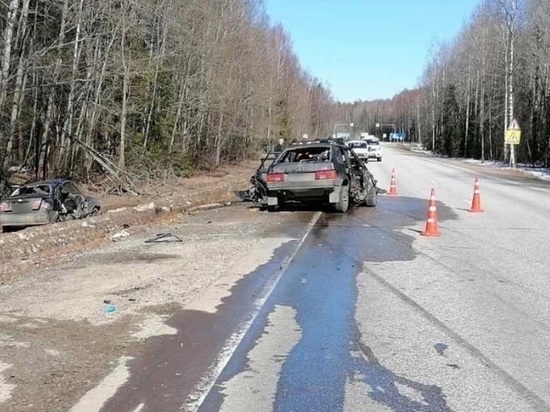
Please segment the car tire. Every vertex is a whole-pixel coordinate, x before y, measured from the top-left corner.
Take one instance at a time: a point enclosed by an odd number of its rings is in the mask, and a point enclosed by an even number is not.
[[[367,192],[367,196],[365,200],[365,205],[368,207],[376,207],[377,205],[377,191],[375,185],[371,183],[368,188]]]
[[[378,157],[378,162],[382,162],[382,157],[380,157],[379,159]]]
[[[50,224],[51,223],[55,223],[59,221],[59,214],[56,210],[55,212],[51,212],[48,218]]]
[[[349,207],[350,198],[349,193],[349,187],[347,186],[342,186],[340,192],[339,200],[338,201],[335,205],[335,210],[340,213],[345,213],[348,211]]]

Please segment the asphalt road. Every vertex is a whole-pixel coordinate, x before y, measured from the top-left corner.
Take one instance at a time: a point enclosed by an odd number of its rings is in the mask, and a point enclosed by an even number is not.
[[[550,184],[489,173],[475,174],[469,167],[386,148],[383,162],[369,164],[381,187],[388,189],[391,169],[395,167],[399,197],[380,196],[377,208],[357,208],[344,215],[308,210],[287,212],[277,235],[295,239],[278,247],[270,261],[241,279],[213,310],[201,310],[201,305],[223,285],[218,284],[205,291],[197,303],[174,315],[168,324],[179,333],[154,338],[129,366],[130,377],[100,410],[106,411],[281,411],[286,412],[327,411],[550,411],[550,243]],[[435,187],[441,238],[420,237],[425,223],[430,188]],[[480,177],[483,214],[469,213],[475,175]],[[234,208],[231,213],[243,213],[245,206]]]

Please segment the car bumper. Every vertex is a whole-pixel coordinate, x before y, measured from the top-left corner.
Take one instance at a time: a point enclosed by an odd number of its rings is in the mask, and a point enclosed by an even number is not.
[[[284,201],[289,200],[305,201],[310,200],[327,200],[331,203],[334,203],[338,201],[339,196],[342,185],[342,179],[335,181],[325,181],[309,182],[307,185],[302,182],[297,182],[293,183],[287,182],[283,184],[268,184],[268,206],[275,206],[279,204],[279,198]]]
[[[37,212],[20,214],[4,213],[6,212],[0,214],[0,226],[4,227],[13,226],[27,226],[44,225],[50,223],[50,214],[46,212]]]

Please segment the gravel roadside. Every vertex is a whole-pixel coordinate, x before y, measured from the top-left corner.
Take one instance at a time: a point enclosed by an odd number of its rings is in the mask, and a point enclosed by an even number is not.
[[[166,185],[158,185],[154,190],[148,189],[149,194],[140,196],[104,196],[101,200],[103,213],[99,216],[83,220],[63,222],[45,226],[27,228],[13,233],[0,233],[0,286],[7,284],[44,265],[51,266],[66,257],[108,244],[132,233],[139,233],[152,227],[174,221],[204,205],[212,203],[238,201],[233,192],[248,187],[248,180],[257,164],[252,161],[239,166],[228,167],[214,175],[199,176]]]
[[[179,216],[177,221],[163,227],[128,236],[96,250],[69,257],[62,265],[42,268],[0,287],[0,409],[12,412],[27,411],[64,412],[101,380],[115,366],[118,359],[137,354],[150,337],[174,333],[164,322],[171,314],[195,300],[214,282],[230,285],[271,259],[275,250],[288,240],[283,230],[290,213],[269,214],[240,204],[228,207]],[[149,242],[160,232],[175,235],[172,242]]]

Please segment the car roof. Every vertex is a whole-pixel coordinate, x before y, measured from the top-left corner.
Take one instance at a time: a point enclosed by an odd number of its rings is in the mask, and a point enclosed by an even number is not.
[[[334,146],[345,147],[343,144],[337,143],[312,143],[310,144],[298,145],[294,145],[288,148],[287,151],[299,149],[311,149],[322,148],[329,149]]]
[[[55,187],[63,184],[67,182],[71,182],[70,180],[66,179],[52,179],[50,180],[49,180],[34,182],[22,185],[23,186],[36,186],[47,185]]]

